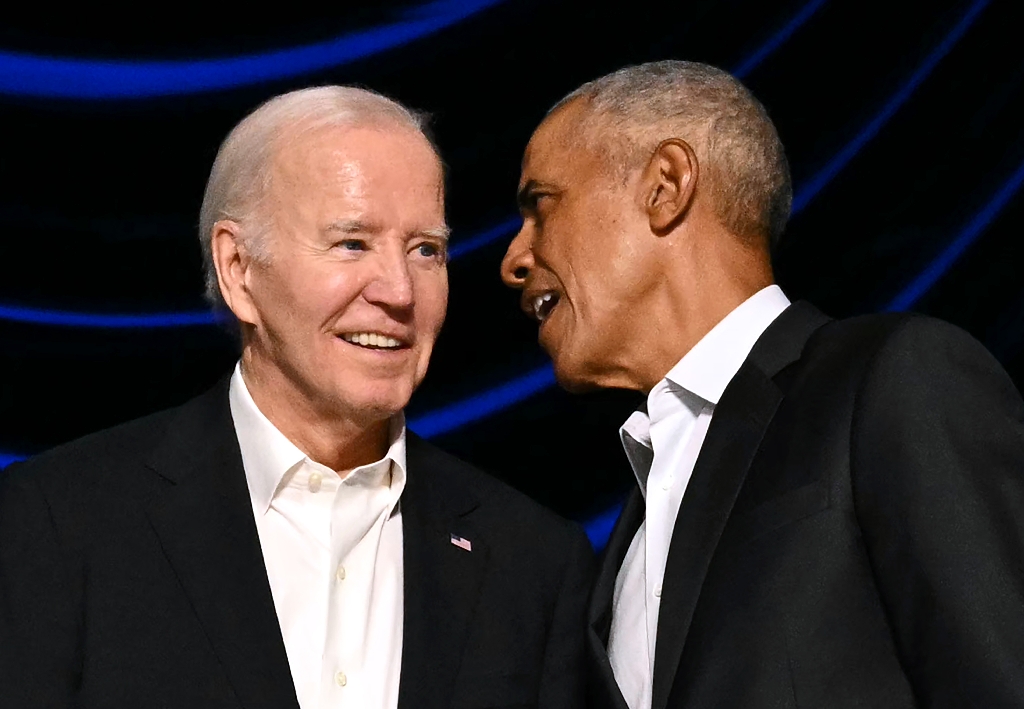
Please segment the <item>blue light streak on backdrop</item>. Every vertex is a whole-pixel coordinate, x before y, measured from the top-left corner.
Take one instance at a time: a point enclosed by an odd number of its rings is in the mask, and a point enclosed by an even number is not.
[[[39,325],[80,328],[129,329],[173,328],[191,326],[208,326],[224,322],[225,318],[210,310],[141,314],[137,313],[127,314],[82,313],[0,304],[0,320]]]
[[[989,0],[976,0],[959,21],[938,45],[932,50],[909,78],[889,99],[875,116],[836,155],[795,193],[792,208],[794,214],[803,210],[860,151],[870,141],[879,133],[882,128],[906,102],[962,37],[989,3]]]
[[[230,320],[229,316],[209,310],[182,311],[158,313],[93,313],[66,311],[0,303],[0,320],[27,324],[60,327],[106,329],[155,329],[220,325]],[[519,228],[522,220],[517,216],[499,223],[452,245],[449,251],[449,259],[453,261],[503,237],[509,235]]]
[[[137,100],[217,91],[288,79],[354,62],[428,36],[503,2],[499,0],[440,0],[407,10],[398,21],[345,35],[328,41],[293,48],[235,57],[176,61],[92,60],[40,56],[24,53],[0,51],[0,93],[35,98],[85,100]]]
[[[548,365],[531,371],[499,386],[450,405],[445,406],[423,415],[411,418],[408,424],[409,428],[425,438],[429,438],[444,434],[491,414],[505,409],[555,384],[555,377],[551,367]]]
[[[964,228],[940,254],[883,309],[887,312],[904,311],[911,307],[930,290],[979,237],[1006,206],[1024,183],[1024,162],[1022,162],[1011,176],[991,198],[987,204],[970,220]]]
[[[0,452],[0,470],[13,463],[24,459],[26,456],[9,453]]]
[[[827,0],[812,0],[805,5],[786,23],[772,36],[733,70],[733,74],[740,79],[744,78],[767,58],[777,50],[822,7],[826,4]]]

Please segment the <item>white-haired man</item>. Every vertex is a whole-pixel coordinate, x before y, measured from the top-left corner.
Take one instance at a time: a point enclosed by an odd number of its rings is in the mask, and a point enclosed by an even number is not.
[[[591,553],[581,530],[406,431],[402,410],[425,373],[447,304],[446,241],[442,165],[417,116],[384,96],[356,88],[323,87],[277,96],[242,121],[222,144],[208,183],[200,227],[210,298],[233,313],[241,330],[242,356],[231,377],[189,404],[68,444],[7,471],[0,487],[0,696],[5,707],[337,707],[382,708],[502,706],[576,707],[581,702],[582,632]]]
[[[791,303],[773,281],[768,245],[782,232],[791,203],[790,179],[781,143],[764,109],[738,81],[712,66],[670,61],[631,67],[586,84],[558,104],[534,133],[524,158],[520,194],[524,226],[508,249],[502,271],[507,284],[523,289],[523,307],[540,321],[539,341],[551,354],[558,380],[571,389],[612,386],[644,392],[647,404],[625,421],[620,436],[638,482],[609,541],[591,600],[588,637],[593,706],[620,709],[800,707],[1024,707],[1024,406],[1013,384],[983,347],[953,326],[918,316],[897,314],[832,321],[807,303]]]

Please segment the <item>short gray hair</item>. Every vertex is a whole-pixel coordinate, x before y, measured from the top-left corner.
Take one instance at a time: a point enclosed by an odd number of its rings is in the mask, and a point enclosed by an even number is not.
[[[726,227],[739,236],[766,238],[769,245],[776,245],[789,217],[792,201],[792,184],[787,160],[779,136],[764,107],[736,78],[717,68],[702,63],[668,60],[627,67],[585,84],[553,106],[551,113],[580,98],[587,103],[581,133],[597,141],[621,169],[632,169],[646,163],[658,143],[671,137],[686,140],[694,148],[711,194],[713,209]]]
[[[258,215],[258,207],[271,182],[273,157],[283,135],[311,131],[330,126],[349,126],[378,125],[412,129],[422,134],[437,154],[437,150],[426,130],[428,116],[412,110],[381,94],[361,88],[342,86],[321,86],[293,91],[270,99],[244,118],[228,135],[220,147],[207,182],[199,219],[199,237],[203,256],[206,299],[217,309],[226,309],[219,287],[212,251],[212,230],[217,221],[226,220],[238,222],[242,226],[244,247],[254,259],[264,259],[268,256],[264,238],[267,227],[265,215]]]

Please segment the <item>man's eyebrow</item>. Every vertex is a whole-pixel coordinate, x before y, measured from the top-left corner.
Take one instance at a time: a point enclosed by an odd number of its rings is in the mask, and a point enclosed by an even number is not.
[[[414,234],[418,236],[448,241],[452,230],[446,225],[442,225],[440,226],[426,229],[418,230]]]
[[[534,209],[535,205],[533,197],[534,193],[540,191],[547,193],[559,193],[562,191],[552,184],[539,181],[534,179],[530,179],[521,187],[517,193],[517,203],[521,212],[529,211]]]
[[[345,234],[355,234],[359,233],[374,234],[382,231],[382,227],[377,224],[360,219],[339,219],[331,222],[324,227],[325,232],[339,232]],[[423,229],[417,229],[410,233],[410,237],[424,237],[448,241],[451,230],[445,223],[439,226]]]
[[[533,206],[530,201],[531,193],[536,190],[539,184],[534,180],[530,178],[518,191],[516,197],[517,204],[520,211],[525,211]]]
[[[324,231],[329,232],[339,232],[344,234],[365,233],[373,233],[380,231],[380,227],[360,219],[339,219],[331,222],[324,227]]]

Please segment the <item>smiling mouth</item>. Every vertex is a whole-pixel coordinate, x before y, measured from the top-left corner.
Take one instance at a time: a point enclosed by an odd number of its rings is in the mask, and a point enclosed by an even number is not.
[[[381,333],[369,332],[357,332],[355,333],[344,333],[338,336],[349,343],[366,349],[394,351],[408,347],[408,343],[398,339]]]
[[[547,319],[554,308],[558,304],[560,297],[558,293],[553,291],[549,291],[536,296],[532,300],[533,315],[541,324]]]

